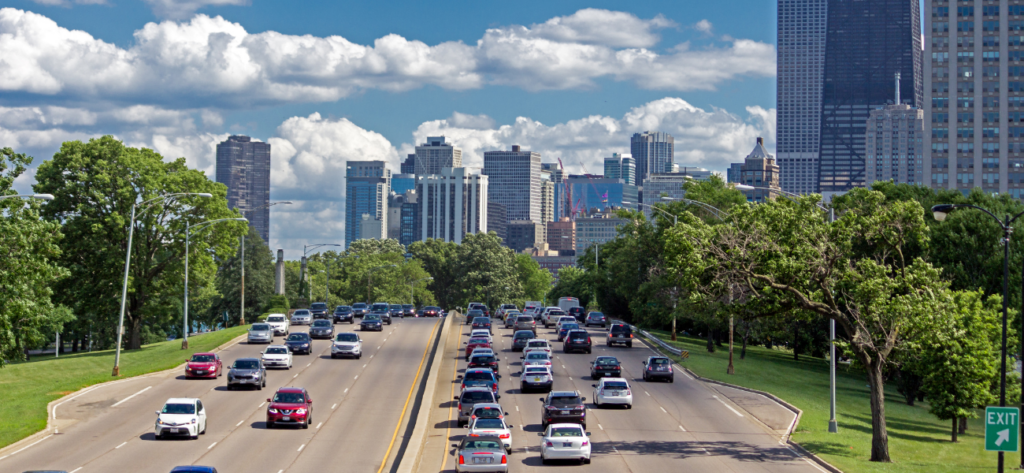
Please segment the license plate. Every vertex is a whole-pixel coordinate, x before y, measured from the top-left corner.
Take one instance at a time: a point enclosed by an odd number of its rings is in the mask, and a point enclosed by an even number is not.
[[[172,433],[179,433],[180,431],[181,430],[177,428],[173,428],[168,430]]]
[[[290,416],[285,416],[281,419],[284,421],[291,421]]]
[[[533,380],[535,382],[541,382],[541,378],[537,377],[534,377]]]
[[[570,442],[563,442],[562,445],[564,447],[571,447],[574,445]]]
[[[199,371],[196,371],[196,374],[201,374],[199,375],[206,374],[206,371],[201,370],[197,370]]]
[[[473,459],[473,463],[476,464],[489,464],[493,463],[493,457],[477,457]]]

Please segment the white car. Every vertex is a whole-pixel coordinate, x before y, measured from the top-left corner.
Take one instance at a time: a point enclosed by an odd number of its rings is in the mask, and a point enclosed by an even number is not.
[[[506,451],[510,453],[512,449],[512,429],[503,418],[478,418],[473,420],[469,426],[467,435],[471,437],[486,436],[496,436],[500,438]]]
[[[281,367],[288,369],[292,367],[293,361],[291,352],[286,345],[269,345],[262,353],[261,358],[266,368]]]
[[[486,338],[492,343],[494,342],[493,337],[489,330],[485,329],[477,329],[471,331],[470,338]]]
[[[161,411],[156,411],[157,417],[155,424],[155,435],[157,439],[163,439],[172,436],[187,436],[196,440],[200,434],[205,434],[207,425],[207,414],[201,401],[197,398],[172,398],[167,400]]]
[[[551,319],[552,315],[560,316],[567,315],[561,308],[557,307],[547,307],[540,309],[539,316],[539,321],[544,324],[545,328],[548,328],[555,323]]]
[[[522,365],[524,370],[530,366],[543,366],[550,367],[552,364],[550,355],[542,351],[532,351],[525,354],[522,358],[523,360]]]
[[[270,325],[273,330],[274,335],[282,335],[287,336],[290,331],[290,324],[285,314],[269,314],[265,322]]]
[[[561,330],[563,323],[578,323],[575,317],[569,316],[561,316],[558,320],[556,326],[556,330]]]
[[[540,350],[544,351],[549,354],[551,353],[551,346],[548,340],[544,339],[536,338],[536,339],[527,340],[527,344],[524,348],[524,352],[534,350]]]
[[[546,464],[551,460],[576,460],[582,463],[589,464],[591,455],[590,433],[584,431],[582,425],[569,423],[549,424],[543,435],[540,447],[541,451],[542,463]]]
[[[358,334],[353,332],[344,332],[336,335],[331,348],[331,358],[342,357],[352,357],[356,359],[361,358],[361,351],[362,343]]]
[[[312,322],[312,314],[309,310],[305,309],[300,309],[292,313],[291,320],[291,324],[298,325],[310,325]]]
[[[632,408],[633,399],[628,382],[625,378],[601,378],[598,384],[594,384],[594,393],[593,397],[596,407],[602,407],[608,405],[624,405],[628,409]]]
[[[496,356],[496,355],[492,349],[488,348],[476,348],[471,352],[470,357],[478,355],[485,355]]]

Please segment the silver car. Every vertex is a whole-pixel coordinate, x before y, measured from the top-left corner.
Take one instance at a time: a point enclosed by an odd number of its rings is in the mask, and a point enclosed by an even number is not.
[[[470,437],[466,436],[457,444],[452,444],[457,450],[458,461],[456,461],[456,472],[500,472],[504,473],[508,471],[508,458],[502,440],[496,436],[488,436]]]
[[[296,325],[308,325],[312,323],[312,314],[309,310],[301,309],[294,312],[291,317],[291,324]]]
[[[247,342],[250,344],[261,343],[272,343],[273,341],[274,332],[271,326],[266,323],[254,323],[251,327],[248,332]]]
[[[227,375],[227,389],[232,390],[237,386],[255,386],[258,391],[266,386],[266,370],[262,362],[259,358],[240,358],[233,363]]]
[[[498,401],[494,393],[490,387],[468,387],[459,395],[454,398],[458,403],[459,411],[458,424],[459,428],[469,422],[475,405],[482,403],[497,403]]]

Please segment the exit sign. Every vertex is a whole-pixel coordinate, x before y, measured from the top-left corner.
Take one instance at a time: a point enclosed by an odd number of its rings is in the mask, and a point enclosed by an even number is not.
[[[1020,422],[1019,409],[1015,407],[987,407],[985,413],[985,446],[987,451],[1017,452],[1018,448]]]

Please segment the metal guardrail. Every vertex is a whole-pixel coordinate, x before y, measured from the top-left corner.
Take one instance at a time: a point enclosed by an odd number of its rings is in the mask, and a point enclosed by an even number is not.
[[[646,331],[634,326],[634,330],[642,334],[646,338],[652,341],[659,346],[669,352],[684,359],[688,358],[689,354],[688,350],[683,350],[676,348],[654,336]]]

